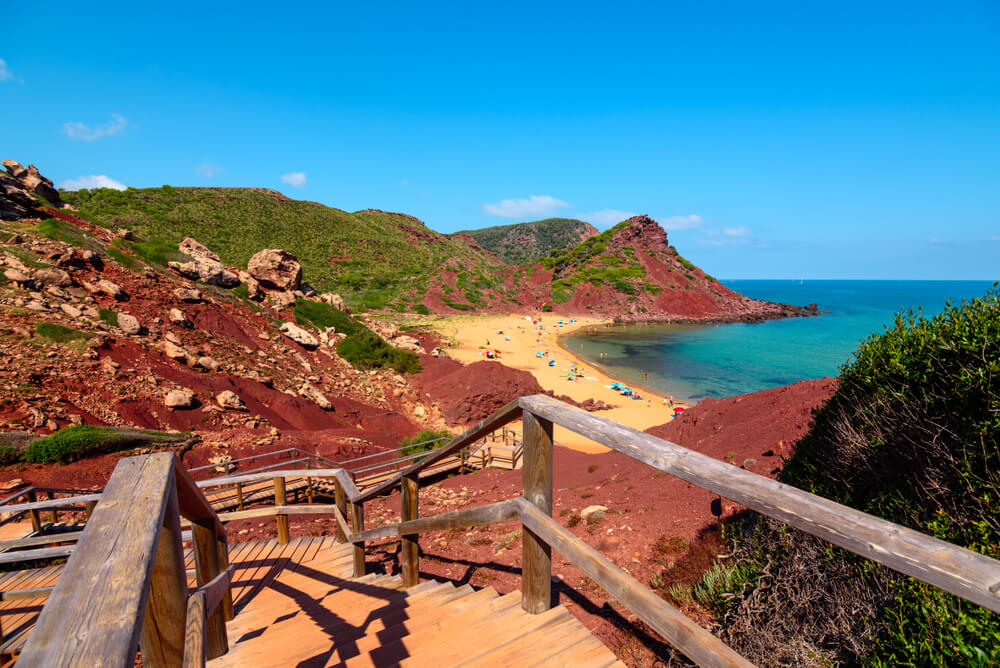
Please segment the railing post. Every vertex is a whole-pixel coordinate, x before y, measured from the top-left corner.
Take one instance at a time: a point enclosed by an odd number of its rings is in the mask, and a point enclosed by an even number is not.
[[[217,550],[219,565],[219,573],[223,572],[229,567],[228,548],[228,544],[226,534],[216,535],[217,545]],[[231,578],[219,607],[222,608],[225,621],[231,621],[234,617],[234,611],[232,593],[232,585]]]
[[[57,510],[53,509],[49,511],[48,518],[49,522],[53,525],[57,523]],[[56,497],[52,491],[49,491],[45,493],[48,500],[52,500]]]
[[[186,609],[187,583],[183,552],[177,494],[176,488],[172,484],[168,489],[168,496],[161,529],[140,636],[140,647],[144,666],[169,667],[181,665],[183,659]]]
[[[353,565],[354,577],[360,577],[364,575],[366,570],[364,541],[353,544]],[[356,534],[364,531],[364,508],[362,503],[352,501],[351,507],[352,515],[352,532]],[[351,474],[352,480],[356,479],[353,473]]]
[[[288,515],[278,514],[276,520],[278,539],[279,544],[287,544],[290,539]],[[282,506],[286,504],[285,481],[284,477],[275,477],[274,482],[275,493],[274,491],[275,506]]]
[[[312,477],[307,476],[306,480],[307,486],[307,490],[306,494],[308,503],[312,504],[314,500],[313,484]],[[308,471],[311,467],[311,462],[307,459],[305,467]]]
[[[523,414],[524,438],[524,460],[522,474],[524,498],[548,516],[552,515],[552,495],[553,491],[552,468],[552,448],[553,424],[525,410]],[[538,614],[551,608],[551,546],[522,525],[522,608],[529,613]]]
[[[347,509],[346,494],[340,481],[334,478],[335,494],[335,503],[337,508],[340,512],[346,523],[347,515]],[[336,532],[337,542],[342,543],[346,542],[346,537],[338,521]]]
[[[29,509],[29,514],[33,532],[38,533],[41,531],[41,523],[40,514],[37,509]],[[38,496],[35,491],[31,491],[28,496],[30,502],[34,503],[38,501]]]
[[[97,501],[87,501],[85,504],[85,515],[87,520],[89,521],[92,515],[97,504]]]
[[[237,506],[240,511],[244,510],[243,486],[241,482],[237,482],[236,484]]]
[[[221,572],[220,567],[221,561],[218,537],[216,533],[214,521],[192,521],[192,540],[194,547],[197,582],[200,587],[210,582]],[[228,652],[228,640],[226,635],[224,606],[220,605],[213,612],[209,613],[206,626],[206,643],[208,658],[213,659]]]
[[[401,535],[401,562],[403,581],[403,586],[407,588],[415,586],[419,583],[419,535],[414,533],[409,535]],[[401,522],[415,520],[418,516],[418,497],[419,483],[416,475],[401,477]]]

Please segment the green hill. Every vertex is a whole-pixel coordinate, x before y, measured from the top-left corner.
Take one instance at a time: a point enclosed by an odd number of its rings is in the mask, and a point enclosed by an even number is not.
[[[471,237],[482,247],[494,253],[509,264],[519,264],[540,259],[555,249],[572,248],[588,237],[597,234],[597,230],[590,224],[582,220],[563,218],[552,218],[543,220],[457,232]]]
[[[81,215],[103,226],[129,228],[143,240],[175,244],[190,235],[218,253],[225,264],[244,268],[252,255],[263,248],[282,248],[295,254],[303,266],[305,280],[318,290],[338,292],[356,309],[411,309],[422,301],[430,280],[443,270],[464,271],[480,276],[490,276],[503,263],[458,237],[439,234],[413,216],[370,209],[351,213],[312,202],[293,200],[275,191],[256,188],[179,188],[167,186],[157,188],[117,190],[101,189],[62,193],[64,200],[78,209]]]

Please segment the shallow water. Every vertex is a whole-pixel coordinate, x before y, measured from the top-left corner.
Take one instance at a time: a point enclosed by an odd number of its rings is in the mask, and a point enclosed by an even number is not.
[[[864,337],[882,331],[900,309],[923,307],[925,315],[940,312],[950,298],[953,302],[984,295],[994,285],[988,281],[802,281],[727,280],[722,282],[732,289],[755,298],[801,305],[817,303],[821,311],[830,311],[818,317],[782,319],[753,324],[689,325],[640,324],[589,328],[565,336],[562,344],[618,380],[687,401],[751,392],[813,378],[838,375],[840,366],[850,359]]]

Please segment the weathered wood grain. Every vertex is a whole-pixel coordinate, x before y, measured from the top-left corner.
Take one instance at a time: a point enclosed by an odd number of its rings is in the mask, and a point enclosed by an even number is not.
[[[282,515],[278,514],[276,518],[277,533],[279,544],[286,544],[290,541],[289,522],[287,515]],[[287,501],[284,477],[276,477],[274,480],[274,506],[284,506]]]
[[[343,485],[339,479],[335,479],[335,498],[336,514],[338,525],[337,540],[341,543],[346,542],[346,538],[351,532],[346,525],[347,504],[346,495]]]
[[[518,400],[514,400],[492,415],[481,421],[447,444],[433,451],[433,453],[402,470],[400,474],[394,476],[365,492],[356,498],[348,492],[348,497],[353,501],[365,501],[380,495],[396,487],[402,476],[418,475],[420,471],[451,455],[476,441],[500,427],[520,417],[521,409]]]
[[[357,541],[351,540],[354,544],[353,551],[353,569],[354,577],[362,577],[366,570],[364,541]],[[363,504],[359,502],[353,502],[351,506],[352,518],[352,532],[356,534],[360,534],[364,532],[365,521]]]
[[[607,419],[596,416],[543,395],[520,398],[520,404],[524,409],[656,468],[858,554],[996,612],[1000,612],[1000,562],[982,555],[739,468]]]
[[[401,535],[401,552],[400,557],[403,582],[403,586],[407,588],[416,586],[419,582],[419,534],[408,533]],[[418,519],[418,498],[419,482],[417,476],[404,476],[401,480],[401,524]]]
[[[25,666],[118,666],[130,668],[134,665],[139,636],[168,496],[167,491],[173,483],[173,453],[159,453],[120,459],[107,485],[103,497],[78,543],[78,552],[71,557],[40,615],[19,660]],[[101,595],[95,596],[92,586],[100,585]]]
[[[553,485],[552,422],[525,411],[522,418],[524,441],[524,459],[522,471],[523,497],[545,515],[551,516],[553,502],[552,497]],[[522,609],[535,615],[551,608],[551,547],[525,525],[522,538]]]
[[[429,516],[406,522],[396,523],[369,530],[349,537],[350,542],[356,542],[403,535],[417,535],[431,531],[458,529],[504,522],[517,518],[517,512],[511,500]]]
[[[17,600],[21,600],[41,598],[47,598],[55,586],[47,586],[28,589],[8,591],[0,592],[0,602]]]
[[[209,520],[192,521],[192,531],[196,573],[199,586],[203,586],[215,579],[220,573],[219,545],[213,521]],[[226,653],[228,646],[223,609],[206,608],[206,655],[211,659]]]
[[[534,504],[524,498],[515,501],[524,527],[553,547],[593,580],[625,605],[689,658],[702,666],[753,666],[724,643],[655,594],[559,524]]]
[[[102,497],[102,492],[93,494],[31,502],[29,503],[13,504],[5,506],[0,506],[0,512],[7,513],[14,513],[26,511],[35,511],[47,509],[53,507],[67,509],[73,506],[82,505],[90,501],[99,501]]]
[[[82,534],[82,530],[78,531],[23,538],[6,541],[0,541],[0,550],[5,550],[16,549],[41,545],[47,545],[68,542],[76,542]]]
[[[187,584],[179,518],[179,507],[176,489],[172,484],[166,492],[168,496],[144,614],[140,638],[143,666],[168,668],[179,665],[183,658],[187,588]]]
[[[196,590],[188,599],[187,606],[183,661],[184,668],[202,668],[206,665],[207,657],[205,637],[206,615],[206,606],[205,593]]]
[[[0,564],[16,563],[34,560],[61,558],[72,555],[77,549],[75,545],[62,546],[47,548],[41,548],[29,550],[22,550],[10,552],[0,553]]]
[[[352,532],[348,524],[345,516],[339,507],[335,507],[334,513],[337,523],[338,530],[337,537],[338,542],[347,542],[349,538],[353,536]]]

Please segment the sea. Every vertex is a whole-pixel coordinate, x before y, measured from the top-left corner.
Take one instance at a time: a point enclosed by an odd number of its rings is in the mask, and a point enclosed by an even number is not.
[[[642,388],[686,402],[757,391],[809,379],[838,375],[840,367],[851,360],[860,343],[870,335],[883,332],[901,309],[922,309],[925,316],[943,311],[950,299],[953,304],[988,293],[994,285],[992,281],[881,281],[796,279],[792,280],[723,280],[724,285],[749,297],[804,306],[815,302],[822,314],[816,317],[797,317],[763,322],[701,325],[641,324],[601,326],[579,330],[565,336],[560,343],[613,378],[634,387]]]

